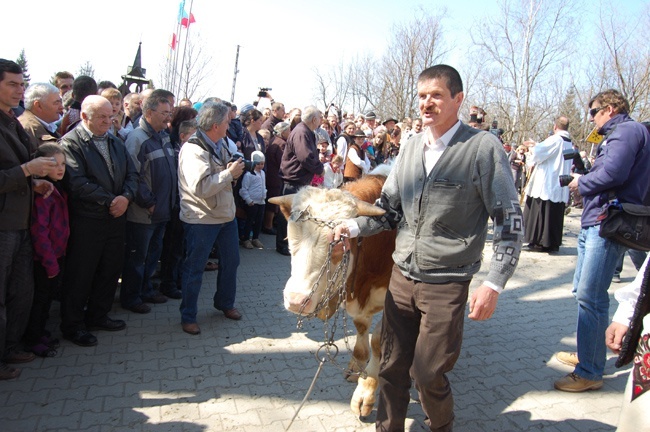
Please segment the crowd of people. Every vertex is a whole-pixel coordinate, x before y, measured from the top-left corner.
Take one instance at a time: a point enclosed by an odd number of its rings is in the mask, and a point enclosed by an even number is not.
[[[275,235],[277,253],[290,256],[286,221],[268,198],[296,193],[304,185],[333,188],[357,179],[381,163],[395,164],[377,204],[386,210],[386,216],[348,220],[336,227],[335,242],[342,236],[371,235],[383,229],[398,229],[395,264],[385,309],[378,430],[398,430],[403,423],[411,378],[415,379],[431,430],[451,430],[453,419],[452,393],[445,376],[459,356],[464,306],[469,298],[470,318],[483,321],[493,316],[498,296],[515,269],[523,241],[530,250],[557,253],[562,242],[563,217],[570,196],[584,206],[573,289],[578,302],[577,353],[558,353],[558,359],[574,366],[575,371],[554,383],[557,390],[579,392],[601,388],[605,356],[605,332],[609,306],[607,290],[626,248],[598,236],[599,214],[615,190],[617,200],[642,205],[650,204],[650,135],[647,128],[629,118],[627,100],[615,90],[602,91],[589,104],[591,118],[606,138],[594,158],[578,173],[566,153],[574,150],[566,117],[557,116],[552,134],[541,142],[526,142],[516,147],[502,141],[504,133],[496,121],[485,127],[485,111],[472,106],[468,125],[457,118],[464,96],[459,73],[444,64],[424,70],[418,81],[421,119],[379,119],[372,110],[356,116],[330,105],[324,112],[314,106],[289,109],[266,93],[270,107],[258,109],[259,101],[239,107],[215,97],[193,103],[161,88],[123,95],[113,83],[59,71],[50,83],[33,83],[25,90],[21,66],[0,58],[0,134],[1,157],[0,272],[0,380],[18,378],[20,370],[10,365],[56,355],[59,342],[48,328],[49,309],[54,299],[61,300],[61,336],[83,348],[99,343],[93,331],[122,331],[128,323],[109,317],[118,288],[121,307],[139,315],[151,312],[151,305],[179,299],[181,330],[193,336],[202,332],[196,318],[203,271],[218,269],[213,306],[231,320],[243,319],[236,305],[239,248],[264,249],[259,233]],[[470,296],[468,286],[479,268],[489,218],[495,223],[494,256],[487,279]],[[446,314],[444,332],[432,335],[420,330],[441,310]],[[607,345],[618,350],[621,334],[619,327]],[[646,257],[637,255],[634,264],[640,267]],[[570,176],[566,185],[557,180],[562,176]]]

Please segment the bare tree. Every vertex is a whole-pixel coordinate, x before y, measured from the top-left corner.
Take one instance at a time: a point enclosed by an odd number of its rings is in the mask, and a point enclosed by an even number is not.
[[[90,61],[87,60],[83,65],[81,65],[77,71],[76,76],[81,76],[83,75],[88,76],[92,78],[95,78],[95,70]]]
[[[489,89],[490,99],[496,102],[500,116],[507,119],[507,124],[501,124],[518,144],[529,137],[540,133],[538,126],[550,120],[555,112],[563,91],[556,95],[548,91],[549,85],[556,82],[558,75],[563,74],[566,67],[565,61],[569,58],[572,39],[574,34],[573,29],[575,8],[574,1],[550,0],[500,0],[498,14],[486,22],[485,16],[475,25],[476,31],[472,33],[472,39],[475,46],[477,58],[484,59],[488,80],[483,80],[483,86]]]
[[[200,100],[204,98],[205,94],[195,94],[200,89],[204,89],[203,85],[211,75],[213,71],[213,60],[199,33],[194,33],[183,47],[177,46],[177,49],[181,50],[178,56],[178,61],[175,65],[173,59],[165,59],[160,69],[160,78],[161,88],[169,90],[175,93],[177,99],[186,98],[193,100]],[[183,62],[183,49],[185,50]]]

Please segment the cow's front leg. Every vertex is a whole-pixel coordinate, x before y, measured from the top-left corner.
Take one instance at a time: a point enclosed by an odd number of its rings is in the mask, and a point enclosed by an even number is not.
[[[380,355],[381,319],[375,327],[372,334],[371,342],[372,354],[369,362],[365,370],[366,377],[359,377],[358,383],[353,395],[350,405],[351,409],[356,415],[364,417],[369,415],[372,411],[376,400],[376,394],[378,387],[378,378]]]
[[[350,382],[357,382],[360,373],[364,371],[367,363],[370,357],[369,332],[369,327],[371,324],[372,317],[358,316],[353,319],[357,334],[352,354],[345,377]]]

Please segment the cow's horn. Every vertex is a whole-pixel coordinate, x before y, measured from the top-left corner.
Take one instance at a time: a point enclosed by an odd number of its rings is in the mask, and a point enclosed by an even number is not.
[[[269,200],[268,201],[273,204],[280,206],[284,206],[290,209],[292,205],[293,197],[294,199],[295,194],[291,194],[289,195],[280,196],[269,198]]]
[[[381,208],[363,201],[357,201],[357,206],[358,216],[379,216],[384,214],[385,210]]]

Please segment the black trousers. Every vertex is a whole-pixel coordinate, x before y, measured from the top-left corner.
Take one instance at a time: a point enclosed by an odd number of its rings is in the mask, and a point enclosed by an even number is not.
[[[31,239],[29,229],[22,230],[0,231],[0,364],[6,351],[13,349],[20,341],[23,336],[28,320],[33,297],[34,284],[33,277],[33,256]]]
[[[34,296],[28,324],[24,337],[26,345],[34,345],[39,342],[40,338],[46,334],[46,326],[52,302],[56,295],[60,290],[62,276],[64,269],[65,257],[58,258],[59,274],[51,278],[48,277],[46,270],[40,262],[34,262]]]
[[[94,219],[76,215],[71,217],[66,270],[62,290],[62,316],[61,329],[64,335],[69,335],[79,330],[84,330],[87,323],[91,324],[105,319],[112,307],[119,278],[123,267],[125,240],[126,217],[106,219]]]
[[[288,249],[287,228],[287,221],[283,214],[277,218],[276,249]],[[283,190],[282,195],[286,195],[295,194],[301,186],[284,182]]]

